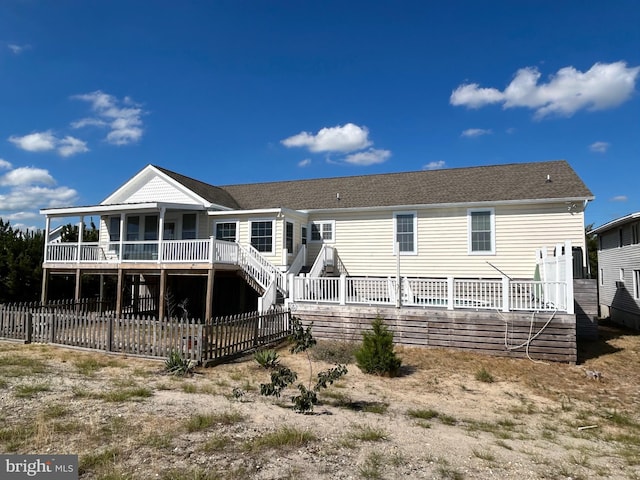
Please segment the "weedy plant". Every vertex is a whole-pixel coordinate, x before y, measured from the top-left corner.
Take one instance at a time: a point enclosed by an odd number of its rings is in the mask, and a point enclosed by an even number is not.
[[[357,362],[357,366],[365,373],[392,377],[397,375],[401,365],[401,360],[396,356],[393,344],[393,334],[387,327],[380,316],[377,316],[372,323],[372,331],[367,331],[363,332],[363,342],[361,346],[355,353],[355,357]]]
[[[339,364],[332,368],[318,373],[316,383],[313,385],[313,367],[309,351],[317,342],[313,337],[310,324],[305,330],[299,318],[291,317],[292,333],[290,340],[292,344],[290,353],[305,353],[309,364],[309,381],[307,386],[301,383],[296,386],[300,394],[291,397],[296,412],[309,414],[317,403],[317,392],[331,384],[347,373],[347,367]],[[280,397],[281,392],[296,381],[298,377],[297,373],[285,366],[281,366],[271,372],[271,382],[260,386],[261,395]]]
[[[194,370],[196,365],[194,361],[184,358],[179,351],[172,350],[169,355],[165,363],[165,371],[171,375],[180,376],[186,376],[192,374]]]
[[[271,349],[266,349],[262,350],[255,351],[254,357],[255,361],[263,368],[271,370],[278,367],[280,362],[278,354],[275,350]]]

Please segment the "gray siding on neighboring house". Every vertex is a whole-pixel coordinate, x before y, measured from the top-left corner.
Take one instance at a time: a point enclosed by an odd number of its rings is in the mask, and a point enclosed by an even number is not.
[[[598,266],[599,272],[599,302],[602,316],[611,316],[612,320],[636,328],[640,328],[640,299],[638,295],[640,291],[640,286],[637,284],[640,276],[640,243],[632,243],[638,240],[633,238],[631,224],[626,224],[598,233],[599,237]]]

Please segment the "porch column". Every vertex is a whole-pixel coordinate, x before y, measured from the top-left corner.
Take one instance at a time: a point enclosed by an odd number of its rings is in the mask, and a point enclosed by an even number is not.
[[[42,274],[42,278],[41,299],[41,304],[46,304],[48,295],[48,282],[49,276],[48,269],[44,268],[43,267]]]
[[[215,275],[215,268],[212,267],[208,270],[207,283],[206,299],[205,310],[205,322],[208,322],[212,318],[213,302],[213,291]]]
[[[140,291],[140,274],[134,274],[133,277],[133,310],[136,315],[139,314]]]
[[[159,230],[158,233],[158,253],[157,257],[158,259],[158,263],[161,263],[163,261],[162,248],[164,229],[164,221],[166,210],[165,206],[160,209],[158,225]]]
[[[122,262],[124,258],[123,242],[125,233],[124,229],[125,225],[125,214],[121,212],[120,217],[120,229],[119,250],[119,261]]]
[[[122,305],[123,283],[124,271],[120,268],[118,269],[117,280],[116,303],[116,318],[120,318],[122,314]]]
[[[83,240],[84,222],[84,216],[80,216],[80,221],[78,227],[78,238],[77,245],[76,260],[79,262],[81,258],[81,245]]]
[[[48,250],[49,236],[51,220],[49,216],[47,214],[45,221],[44,242],[44,261],[47,262],[48,260]]]
[[[167,272],[164,268],[160,272],[159,298],[158,307],[158,319],[162,319],[166,317],[166,299],[167,277]]]
[[[76,268],[75,279],[75,284],[74,301],[76,304],[76,308],[77,310],[80,306],[80,302],[82,293],[82,270],[78,268],[77,270]]]
[[[99,283],[100,281],[99,290],[99,305],[98,309],[99,313],[102,313],[104,308],[104,274],[101,273],[99,276]]]

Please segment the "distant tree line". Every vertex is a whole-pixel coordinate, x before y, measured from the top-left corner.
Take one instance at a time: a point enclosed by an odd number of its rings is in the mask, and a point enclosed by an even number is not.
[[[42,267],[44,251],[44,232],[15,229],[11,226],[9,221],[4,221],[0,217],[0,303],[6,303],[36,301],[40,299],[42,276]],[[61,242],[78,242],[78,225],[67,224],[62,227],[61,236]],[[98,231],[92,221],[89,229],[85,229],[82,240],[88,242],[98,241]]]
[[[34,301],[38,300],[40,296],[42,273],[42,267],[44,243],[44,234],[40,231],[23,231],[12,227],[9,221],[5,222],[0,218],[0,303]]]

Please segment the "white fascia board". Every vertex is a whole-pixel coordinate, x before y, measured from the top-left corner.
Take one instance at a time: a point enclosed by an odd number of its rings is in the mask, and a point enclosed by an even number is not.
[[[72,207],[44,209],[40,210],[40,214],[52,217],[78,216],[82,215],[87,216],[92,215],[96,215],[104,213],[113,213],[137,211],[158,211],[162,208],[181,210],[204,210],[203,206],[188,204],[181,204],[158,202],[147,202],[149,203],[116,204]]]
[[[586,233],[589,234],[598,234],[607,230],[617,227],[635,219],[640,219],[640,212],[636,212],[619,218],[615,219],[592,230]]]
[[[473,202],[442,203],[436,204],[422,204],[404,205],[382,206],[339,208],[298,210],[299,212],[311,214],[318,213],[345,212],[372,211],[390,211],[420,209],[434,209],[443,208],[462,207],[466,208],[496,206],[503,205],[516,205],[581,202],[586,207],[587,202],[592,200],[596,197],[578,197],[574,198],[531,199]]]
[[[231,212],[234,216],[239,215],[251,215],[274,214],[279,214],[288,211],[295,211],[291,210],[279,208],[273,209],[264,209],[244,210],[240,210],[214,211],[209,210],[207,215],[214,216],[228,216]]]

